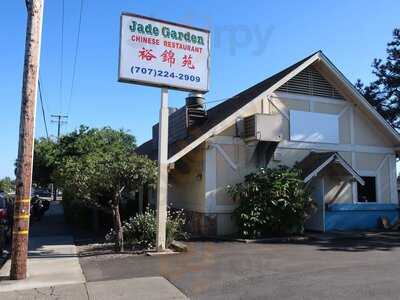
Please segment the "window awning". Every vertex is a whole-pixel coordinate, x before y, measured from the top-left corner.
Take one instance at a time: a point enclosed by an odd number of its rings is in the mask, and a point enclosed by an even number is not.
[[[326,168],[334,165],[339,167],[343,169],[346,173],[350,175],[358,182],[362,185],[366,184],[361,177],[353,167],[344,160],[339,153],[335,152],[312,152],[296,165],[302,172],[303,177],[305,183],[309,182],[313,177],[317,176],[320,172]]]

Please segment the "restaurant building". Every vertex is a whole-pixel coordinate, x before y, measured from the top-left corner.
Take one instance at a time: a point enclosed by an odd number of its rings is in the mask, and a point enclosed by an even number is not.
[[[185,106],[179,109],[171,109],[169,120],[169,178],[168,201],[173,207],[184,209],[190,220],[191,232],[200,235],[223,235],[235,233],[236,227],[232,212],[238,205],[225,191],[225,186],[243,181],[245,175],[262,166],[275,167],[279,165],[296,166],[302,169],[304,181],[312,188],[312,196],[318,208],[314,215],[307,221],[307,229],[320,231],[370,229],[377,228],[379,217],[387,217],[392,223],[398,219],[398,199],[396,173],[396,159],[400,144],[400,136],[376,111],[320,50],[276,74],[207,110],[201,94],[192,94],[187,98]],[[157,159],[158,124],[153,127],[153,138],[139,147],[138,152]],[[141,193],[139,199],[147,198],[152,203],[155,193]]]

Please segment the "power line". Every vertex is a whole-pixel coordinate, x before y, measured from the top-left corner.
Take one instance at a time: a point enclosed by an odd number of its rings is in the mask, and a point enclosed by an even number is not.
[[[42,88],[43,101],[45,111],[49,112],[51,110],[50,107],[50,106],[45,96],[43,95],[47,95],[46,94]],[[41,85],[41,87],[43,87],[43,79],[39,77],[39,82]]]
[[[63,54],[64,36],[64,26],[65,2],[66,1],[62,0],[62,7],[61,26],[61,44],[60,63],[60,74],[59,91],[60,111],[60,115],[62,111],[63,93],[63,60],[64,52]]]
[[[225,101],[231,98],[224,98],[222,99],[209,101],[205,101],[204,104],[215,103]]]
[[[205,101],[201,103],[203,104],[217,103],[220,102],[225,101],[231,99],[229,98],[225,98],[217,100]],[[198,105],[196,104],[192,104],[194,105],[185,105],[188,107],[194,107]]]
[[[74,59],[73,64],[73,68],[72,77],[71,86],[68,103],[67,110],[67,114],[69,115],[72,99],[74,86],[76,71],[76,67],[78,54],[79,50],[80,36],[82,19],[83,9],[83,0],[81,0],[80,3],[80,11],[79,16],[78,27],[76,43]]]
[[[48,139],[49,137],[47,125],[45,113],[43,102],[42,92],[41,87],[40,80],[38,80],[39,94],[40,101],[42,110],[42,115],[45,127],[46,135]]]

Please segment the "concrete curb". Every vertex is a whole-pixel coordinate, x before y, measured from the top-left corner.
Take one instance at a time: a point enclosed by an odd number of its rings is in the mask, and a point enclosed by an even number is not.
[[[296,236],[290,236],[276,237],[253,239],[246,239],[234,237],[224,236],[191,236],[190,240],[197,241],[204,241],[227,242],[237,242],[249,244],[256,243],[287,243],[294,242],[317,241],[328,241],[349,239],[356,239],[372,237],[376,237],[382,234],[398,233],[399,231],[357,231],[351,232],[328,232],[324,233],[312,232],[307,232],[302,235]]]
[[[175,241],[175,240],[171,243],[170,247],[175,251],[180,252],[187,252],[188,250],[187,246],[183,243],[179,241]]]
[[[166,249],[166,250],[162,252],[158,252],[154,250],[152,250],[146,251],[146,255],[149,256],[154,257],[158,256],[175,255],[180,253],[175,251],[174,251],[170,249]]]
[[[232,241],[249,244],[258,243],[286,243],[291,242],[306,241],[310,239],[309,237],[305,236],[296,236],[292,237],[275,237],[267,238],[251,239],[231,238],[223,238],[223,240]]]
[[[303,236],[297,236],[275,237],[266,238],[252,239],[247,239],[231,237],[210,236],[202,237],[192,237],[191,239],[195,241],[209,240],[219,242],[236,242],[249,244],[258,243],[282,243],[295,242],[311,240],[310,236],[305,235]]]

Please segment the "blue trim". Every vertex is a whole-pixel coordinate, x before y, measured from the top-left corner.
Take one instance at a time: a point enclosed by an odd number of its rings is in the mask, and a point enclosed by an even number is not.
[[[373,211],[377,210],[381,211],[388,210],[395,210],[399,208],[400,207],[396,204],[373,203],[365,203],[349,204],[345,203],[347,204],[333,204],[328,206],[327,211]]]
[[[398,220],[399,216],[399,206],[395,204],[360,203],[362,204],[334,204],[328,207],[325,213],[325,231],[340,230],[344,231],[353,230],[364,230],[377,229],[379,225],[379,218],[386,216],[392,224]]]

